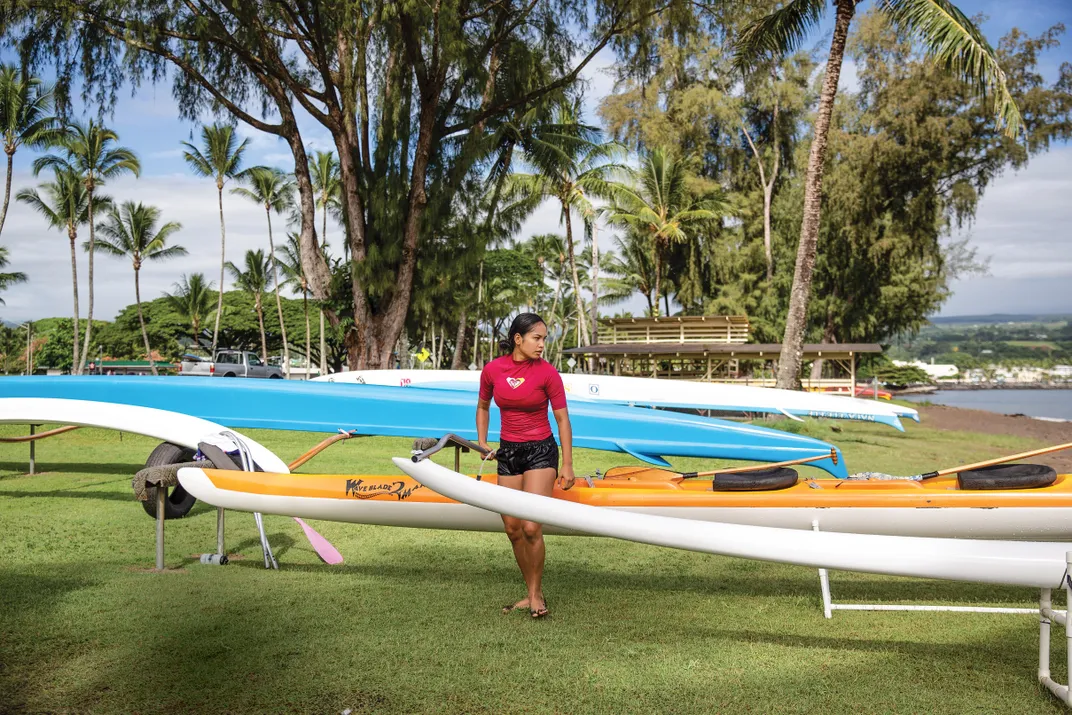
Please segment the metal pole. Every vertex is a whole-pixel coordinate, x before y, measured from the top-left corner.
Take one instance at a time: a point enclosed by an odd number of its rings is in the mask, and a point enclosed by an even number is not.
[[[1066,706],[1072,707],[1072,609],[1069,605],[1072,601],[1072,583],[1067,570],[1064,579],[1064,587],[1066,598],[1065,623],[1066,647],[1066,664],[1064,702]],[[1066,564],[1072,567],[1072,552],[1067,552],[1066,557]]]
[[[164,568],[164,523],[165,507],[167,495],[166,488],[162,485],[158,485],[156,494],[157,500],[156,548],[156,569],[161,572]]]
[[[224,533],[225,533],[225,510],[222,508],[217,508],[217,554],[221,556],[221,557],[225,555]]]
[[[30,452],[29,457],[29,475],[35,475],[35,447],[36,441],[32,439],[29,444],[29,448]],[[30,436],[35,435],[35,427],[38,425],[30,424]]]

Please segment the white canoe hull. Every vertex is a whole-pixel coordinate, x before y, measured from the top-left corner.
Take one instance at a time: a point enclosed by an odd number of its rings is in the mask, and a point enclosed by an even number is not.
[[[929,538],[815,531],[697,521],[650,514],[629,513],[568,502],[509,489],[465,477],[428,460],[416,463],[404,458],[393,459],[399,469],[441,495],[488,510],[538,522],[563,529],[686,550],[814,567],[904,576],[1052,588],[1058,586],[1064,577],[1070,544],[1062,542]]]
[[[213,422],[183,414],[152,408],[91,401],[50,398],[0,398],[0,423],[21,424],[38,424],[49,423],[103,428],[147,436],[193,449],[208,435],[219,433],[227,428]],[[250,438],[231,430],[248,445],[254,461],[266,471],[289,473],[287,464],[265,447]]]
[[[880,422],[902,429],[898,417],[907,417],[919,421],[918,411],[912,408],[853,397],[748,386],[693,381],[562,373],[562,379],[569,399],[641,406],[784,414],[795,418],[812,417]],[[317,377],[317,381],[411,387],[452,387],[456,389],[477,389],[480,373],[476,371],[456,370],[358,370]]]

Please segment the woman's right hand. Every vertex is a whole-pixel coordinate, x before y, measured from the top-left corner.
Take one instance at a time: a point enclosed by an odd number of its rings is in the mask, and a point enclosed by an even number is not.
[[[478,446],[482,449],[487,451],[482,455],[482,458],[492,460],[496,459],[495,450],[490,447],[489,444],[483,441],[479,441]]]

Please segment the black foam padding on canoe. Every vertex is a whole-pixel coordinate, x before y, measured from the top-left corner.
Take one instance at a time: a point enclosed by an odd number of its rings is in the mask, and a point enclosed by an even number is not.
[[[784,467],[777,467],[759,471],[719,474],[712,478],[712,491],[765,491],[783,489],[793,486],[797,483],[798,474],[795,470]]]
[[[1047,465],[1025,464],[1001,464],[958,473],[958,484],[961,490],[982,490],[1025,489],[1046,487],[1054,483],[1057,475],[1055,469]]]

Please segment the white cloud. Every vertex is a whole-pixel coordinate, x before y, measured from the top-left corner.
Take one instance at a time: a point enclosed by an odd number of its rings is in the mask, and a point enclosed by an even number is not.
[[[943,315],[974,313],[1011,312],[1014,306],[1026,312],[1072,311],[1072,201],[1072,176],[1068,169],[1072,162],[1072,146],[1061,146],[1033,159],[1023,171],[1010,172],[996,180],[983,196],[974,225],[970,228],[971,244],[979,254],[990,258],[990,275],[967,277],[954,283],[954,296],[942,310]]]
[[[171,240],[187,249],[190,255],[167,262],[146,264],[141,271],[142,299],[153,299],[170,290],[182,273],[203,272],[209,280],[219,281],[220,231],[216,187],[210,180],[177,174],[164,176],[144,176],[140,179],[124,178],[109,184],[106,191],[118,201],[135,200],[160,208],[162,221],[179,221],[183,227]],[[64,233],[49,228],[43,218],[13,198],[0,242],[9,249],[10,269],[27,273],[30,282],[10,288],[1,295],[8,305],[0,307],[0,316],[12,322],[73,314],[69,241]],[[239,264],[246,249],[268,248],[266,219],[262,206],[224,191],[227,258]],[[110,320],[124,307],[134,302],[133,270],[128,260],[101,255],[95,256],[95,318]],[[84,318],[88,293],[87,256],[80,243],[89,235],[84,227],[80,232],[77,255],[81,314]],[[283,217],[273,217],[273,230],[277,244],[284,240],[287,228]],[[13,192],[36,183],[29,174],[17,174],[13,180]],[[333,244],[339,244],[341,235],[337,227],[329,226],[329,236],[334,235]]]

